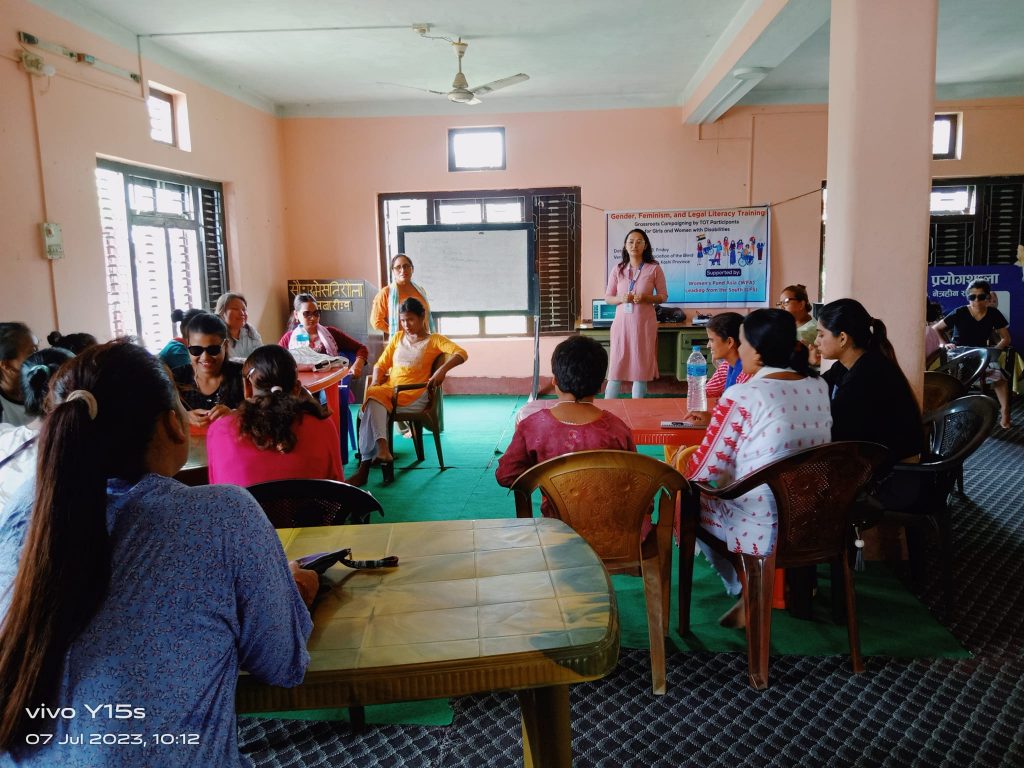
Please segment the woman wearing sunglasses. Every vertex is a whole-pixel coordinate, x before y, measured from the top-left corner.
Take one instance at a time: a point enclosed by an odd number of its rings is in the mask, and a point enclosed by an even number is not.
[[[968,305],[957,308],[932,326],[939,334],[950,334],[952,343],[946,345],[949,350],[958,346],[977,347],[989,347],[994,337],[998,339],[993,348],[1002,349],[1010,346],[1011,339],[1006,318],[1001,312],[989,303],[992,293],[990,284],[984,280],[974,280],[968,287],[966,293]],[[986,382],[991,384],[1000,404],[1001,412],[1000,425],[1006,429],[1011,428],[1009,385],[998,364],[993,361],[986,376]]]
[[[204,428],[217,419],[238,407],[244,398],[240,363],[229,360],[226,343],[227,328],[223,320],[213,314],[201,313],[192,318],[188,324],[185,341],[191,365],[174,368],[172,372],[183,404],[188,412],[190,423],[194,426]]]
[[[305,344],[304,340],[300,343],[300,331],[306,331],[309,347],[319,353],[331,356],[342,356],[349,360],[352,377],[359,377],[368,358],[368,348],[337,328],[320,324],[321,313],[313,296],[308,293],[301,293],[295,296],[294,305],[293,327],[279,339],[278,345],[289,350]]]

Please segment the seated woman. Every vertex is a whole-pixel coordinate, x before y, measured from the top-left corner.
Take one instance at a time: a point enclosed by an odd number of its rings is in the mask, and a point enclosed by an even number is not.
[[[235,710],[236,683],[242,670],[271,685],[294,686],[302,682],[309,657],[305,647],[313,624],[295,580],[311,600],[316,591],[317,575],[290,565],[265,514],[246,491],[228,486],[187,487],[172,478],[188,456],[189,438],[186,416],[162,363],[138,345],[116,342],[91,348],[62,367],[51,382],[50,407],[40,438],[40,474],[33,499],[17,502],[0,530],[0,565],[21,556],[14,584],[0,583],[0,599],[11,598],[0,628],[0,687],[6,699],[0,718],[0,746],[18,765],[121,765],[143,760],[123,751],[139,733],[196,734],[195,740],[149,759],[150,764],[202,766],[240,765]],[[85,707],[130,703],[135,717],[103,719],[102,731],[124,741],[89,741],[97,726]],[[75,708],[78,717],[32,718],[38,706]],[[54,734],[51,740],[26,740],[41,731]]]
[[[88,333],[80,333],[62,334],[57,331],[53,331],[47,337],[47,341],[51,347],[56,347],[64,349],[75,355],[79,354],[89,347],[94,346],[98,343],[96,337]]]
[[[984,280],[973,280],[965,293],[969,303],[953,311],[934,324],[933,328],[940,333],[948,332],[952,334],[952,342],[946,346],[950,350],[958,346],[979,347],[989,347],[994,336],[998,339],[993,349],[1003,349],[1010,346],[1011,339],[1006,318],[1000,311],[989,304],[992,294],[991,284]],[[1009,384],[998,363],[992,362],[984,380],[992,386],[1001,408],[1000,426],[1007,430],[1011,427],[1010,400]]]
[[[608,449],[636,451],[629,427],[615,415],[603,411],[594,405],[595,395],[599,392],[607,370],[608,354],[595,339],[582,336],[571,336],[557,345],[551,359],[552,381],[560,402],[551,408],[538,411],[518,423],[511,442],[499,460],[496,475],[497,483],[509,488],[522,473],[539,463],[556,456],[585,450]],[[550,506],[545,498],[542,502],[542,514],[550,517]]]
[[[353,485],[362,486],[367,482],[371,463],[374,457],[382,464],[391,465],[393,458],[388,446],[387,419],[391,408],[395,386],[427,382],[427,388],[403,391],[398,394],[399,412],[420,412],[428,403],[429,391],[442,384],[448,371],[464,362],[468,357],[467,352],[442,335],[430,333],[426,326],[424,305],[416,299],[408,298],[400,306],[400,330],[391,339],[375,365],[372,380],[367,388],[359,434],[359,448],[362,459],[356,472],[348,481]],[[435,359],[442,354],[448,354],[448,359],[435,371],[431,372]],[[386,477],[390,472],[390,465],[385,471]]]
[[[281,337],[278,343],[282,348],[291,349],[304,345],[299,341],[302,330],[308,339],[308,346],[316,352],[330,356],[340,356],[348,359],[353,377],[359,378],[368,358],[368,350],[365,346],[335,327],[319,324],[321,313],[313,296],[307,293],[301,293],[296,296],[293,303],[294,308],[293,327]]]
[[[761,309],[751,312],[741,325],[739,353],[744,371],[752,375],[749,381],[731,387],[724,393],[712,415],[705,438],[687,464],[683,473],[690,479],[723,486],[745,476],[789,453],[830,442],[832,421],[826,385],[809,366],[807,346],[796,342],[796,323],[792,315],[781,309]],[[769,554],[775,547],[778,521],[775,499],[766,486],[761,486],[732,501],[701,498],[701,526],[736,552]],[[720,574],[729,594],[738,595],[742,587],[732,563],[702,544],[702,550]],[[743,627],[742,600],[721,619],[726,626]]]
[[[52,375],[73,355],[66,349],[55,347],[39,351],[29,356],[22,365],[21,375],[25,412],[33,420],[22,426],[0,424],[0,520],[2,520],[12,494],[25,481],[34,481],[36,472],[37,440],[42,424],[43,407]]]
[[[715,315],[707,325],[708,339],[708,349],[713,360],[718,361],[716,370],[704,386],[707,398],[720,398],[725,390],[737,383],[741,383],[750,379],[750,374],[744,371],[739,354],[739,333],[744,317],[737,312],[724,312]],[[707,424],[711,413],[707,411],[688,411],[684,419],[700,424]]]
[[[227,336],[226,326],[220,318],[208,313],[201,313],[190,319],[186,330],[187,348],[190,358],[190,365],[174,368],[172,372],[183,404],[188,412],[189,420],[193,426],[204,428],[237,407],[243,399],[241,364],[228,359],[225,341]]]
[[[157,355],[171,370],[190,364],[190,358],[186,347],[187,327],[190,320],[200,314],[204,314],[205,310],[198,308],[193,308],[183,311],[176,308],[171,315],[172,323],[177,323],[179,327],[179,336],[169,340]]]
[[[344,480],[338,430],[319,405],[304,394],[298,380],[295,360],[290,353],[275,344],[258,347],[243,364],[243,378],[247,398],[236,411],[212,423],[206,435],[210,483],[225,483],[243,486],[279,479],[304,478]]]
[[[235,292],[228,292],[223,294],[218,298],[214,312],[224,321],[228,331],[227,343],[229,357],[236,359],[245,359],[258,348],[263,346],[263,341],[257,330],[248,323],[247,302],[242,294]]]
[[[26,324],[19,322],[1,322],[0,327],[0,423],[22,426],[31,421],[32,417],[26,414],[21,385],[21,366],[25,359],[37,350],[37,340]]]
[[[889,465],[920,455],[924,445],[922,415],[916,398],[897,361],[884,324],[880,319],[872,318],[862,304],[852,299],[840,299],[824,306],[819,314],[817,344],[822,358],[836,361],[823,376],[831,392],[832,440],[862,440],[882,444],[889,449]],[[905,496],[917,492],[909,483],[895,484],[891,476],[881,482],[875,493],[879,501],[890,508],[901,508],[908,500]]]

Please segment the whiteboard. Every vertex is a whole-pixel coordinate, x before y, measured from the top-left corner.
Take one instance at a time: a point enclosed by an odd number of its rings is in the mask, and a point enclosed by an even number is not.
[[[534,237],[535,225],[531,223],[510,224],[402,226],[398,228],[399,250],[409,256],[414,266],[413,281],[425,291],[432,314],[483,313],[487,314],[534,313],[537,305],[535,300]]]

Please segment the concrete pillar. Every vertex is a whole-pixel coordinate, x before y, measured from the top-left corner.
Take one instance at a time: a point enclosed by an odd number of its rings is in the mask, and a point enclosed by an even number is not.
[[[830,38],[826,240],[825,247],[825,302],[848,296],[861,301],[872,315],[884,320],[905,373],[920,395],[923,369],[931,158],[938,0],[832,0]]]

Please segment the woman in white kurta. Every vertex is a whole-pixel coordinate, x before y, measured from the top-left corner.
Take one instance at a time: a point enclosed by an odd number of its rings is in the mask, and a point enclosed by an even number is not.
[[[740,355],[744,371],[753,374],[749,381],[731,386],[723,395],[712,415],[705,438],[686,466],[685,473],[688,478],[721,487],[748,475],[787,454],[830,442],[832,420],[827,385],[809,368],[806,347],[794,344],[796,325],[792,315],[780,309],[760,309],[748,315],[740,331]],[[737,553],[768,554],[775,548],[778,518],[775,501],[768,487],[763,485],[732,501],[701,498],[701,525]],[[738,594],[742,588],[732,564],[704,547],[705,553],[719,572],[729,594]]]
[[[653,250],[646,233],[639,229],[634,229],[627,234],[621,254],[621,261],[610,272],[606,289],[606,302],[618,306],[611,330],[611,350],[605,395],[606,400],[618,397],[622,380],[633,381],[632,398],[646,397],[647,382],[658,377],[657,348],[657,321],[654,305],[667,301],[667,288],[664,272],[653,257]]]

